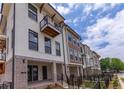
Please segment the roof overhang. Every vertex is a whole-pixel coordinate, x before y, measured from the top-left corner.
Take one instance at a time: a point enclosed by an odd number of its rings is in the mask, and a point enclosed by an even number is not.
[[[68,31],[72,33],[74,36],[80,40],[81,40],[81,39],[80,35],[69,26],[70,25],[65,24],[66,27]]]
[[[49,3],[36,3],[36,5],[40,8],[40,12],[43,11],[47,12],[50,16],[58,20],[60,22],[58,23],[64,22],[65,19],[64,18],[57,10],[56,12],[56,8],[55,10]]]

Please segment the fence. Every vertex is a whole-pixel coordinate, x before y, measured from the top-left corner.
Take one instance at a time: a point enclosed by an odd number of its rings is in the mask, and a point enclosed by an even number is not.
[[[10,82],[4,81],[3,84],[0,84],[0,89],[12,89],[12,82]]]

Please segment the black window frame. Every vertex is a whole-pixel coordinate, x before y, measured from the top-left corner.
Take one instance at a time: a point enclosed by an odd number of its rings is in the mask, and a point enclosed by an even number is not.
[[[70,42],[74,41],[73,40],[71,33],[68,33],[67,35],[69,43]]]
[[[74,60],[74,50],[71,48],[69,48],[70,59],[73,60]],[[72,55],[71,53],[72,51]]]
[[[55,43],[56,51],[56,56],[61,56],[61,52],[60,43],[56,41]],[[57,44],[59,48],[58,50],[57,48]]]
[[[37,13],[37,8],[34,5],[31,4],[30,3],[28,4],[28,16],[29,16],[29,18],[30,18],[36,21],[37,23],[38,17],[37,17],[38,15],[37,15],[38,13]],[[32,17],[32,14],[34,17]],[[35,18],[34,18],[35,17]]]
[[[50,54],[52,54],[52,48],[51,43],[51,39],[47,37],[44,37],[44,43],[45,49],[45,53]],[[50,41],[50,46],[47,46],[46,43],[46,39]],[[49,49],[49,50],[48,51],[48,49]]]
[[[29,35],[29,49],[32,50],[38,51],[38,33],[30,29],[29,30],[28,34],[29,33],[28,37]],[[33,34],[37,35],[35,37],[37,38],[37,42],[32,41],[30,38],[31,38],[30,35],[31,34],[35,35]],[[36,45],[36,48],[32,48],[30,45],[31,43]]]

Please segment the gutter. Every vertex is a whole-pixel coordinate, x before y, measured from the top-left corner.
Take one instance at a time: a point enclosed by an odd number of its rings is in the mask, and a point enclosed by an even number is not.
[[[14,83],[15,77],[14,79],[15,73],[15,6],[16,4],[14,2],[13,7],[13,30],[12,37],[13,35],[12,40],[12,46],[13,50],[12,53],[13,51],[12,58],[12,89],[14,89],[15,85],[14,87]]]
[[[64,47],[65,49],[64,44],[64,29],[62,32],[62,37],[63,47],[63,51],[64,61],[64,65],[65,71],[64,69],[65,73],[65,74],[67,82],[68,82],[68,78],[66,66],[65,57],[65,51]],[[63,26],[64,28],[64,25]]]

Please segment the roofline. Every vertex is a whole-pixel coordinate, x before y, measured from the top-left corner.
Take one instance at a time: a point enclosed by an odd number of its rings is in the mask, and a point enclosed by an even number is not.
[[[54,11],[55,9],[55,12],[59,15],[65,20],[65,18],[53,7],[49,2],[48,4]]]
[[[77,35],[81,41],[81,36],[68,25],[66,23],[65,26],[72,30],[76,35],[77,33]]]
[[[97,56],[101,57],[99,54],[94,51],[91,52],[95,53]]]

